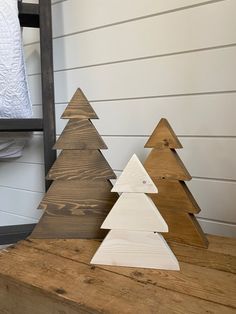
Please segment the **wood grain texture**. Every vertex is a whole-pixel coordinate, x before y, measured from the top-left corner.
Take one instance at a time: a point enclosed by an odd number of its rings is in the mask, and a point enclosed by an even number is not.
[[[8,314],[18,314],[22,308],[24,313],[33,308],[25,298],[25,288],[31,289],[31,299],[36,300],[40,296],[45,296],[45,301],[50,300],[65,306],[68,314],[73,307],[80,313],[88,313],[107,312],[116,313],[118,307],[121,313],[177,313],[181,314],[190,313],[214,313],[218,314],[225,313],[235,313],[235,275],[213,269],[214,263],[209,268],[181,262],[181,271],[177,272],[146,269],[133,270],[134,268],[101,266],[92,269],[88,264],[100,242],[88,240],[34,240],[30,242],[26,241],[14,248],[0,255],[1,266],[0,271],[0,291],[5,293],[0,293],[0,309],[7,308],[14,309],[13,304],[17,304],[17,311],[13,312],[9,310]],[[39,301],[36,314],[45,314],[45,308]],[[208,250],[199,249],[207,254]],[[4,300],[11,300],[10,305]],[[17,289],[12,289],[17,284]],[[234,241],[234,251],[236,246]]]
[[[107,179],[115,179],[116,177],[115,173],[111,168],[106,160],[100,151],[96,150],[63,150],[48,173],[47,178],[49,180],[59,180],[57,179],[66,180],[72,180],[76,179],[80,180],[97,181]]]
[[[209,242],[208,249],[191,246],[185,244],[168,241],[171,248],[179,261],[182,262],[194,265],[236,274],[236,239],[209,235],[206,236]],[[43,241],[34,239],[32,241],[24,243],[30,246],[36,246],[45,251],[50,252],[54,252],[54,254],[58,254],[67,258],[73,259],[77,261],[83,259],[87,262],[89,262],[92,255],[100,243],[91,243],[92,241],[82,241],[78,242],[78,240],[45,240]],[[76,250],[80,245],[80,253],[78,256]]]
[[[166,148],[176,148],[174,149],[182,148],[182,146],[176,135],[173,130],[166,118],[162,118],[156,127],[145,145],[146,148],[159,148],[157,149]]]
[[[74,213],[71,215],[65,212],[58,213],[54,214],[46,212],[41,219],[30,236],[30,239],[71,239],[103,239],[106,235],[108,231],[100,228],[101,225],[109,211],[106,207],[104,210],[97,210],[95,211],[90,208],[83,210],[81,210],[75,214]]]
[[[39,208],[45,210],[49,213],[58,213],[67,212],[71,215],[77,211],[85,209],[90,208],[94,210],[108,208],[106,209],[111,209],[118,197],[118,193],[111,193],[112,184],[105,180],[98,183],[96,182],[92,182],[76,180],[67,181],[61,180],[55,180],[45,196],[39,206]]]
[[[174,210],[178,211],[182,211],[190,213],[199,213],[200,209],[198,205],[190,191],[184,181],[172,180],[159,180],[153,179],[154,182],[158,189],[159,193],[157,194],[150,194],[149,196],[154,200],[157,207],[160,208],[165,209],[165,208]]]
[[[124,169],[122,173],[116,182],[112,190],[114,192],[131,192],[152,193],[157,193],[157,189],[155,185],[149,175],[136,155],[134,154],[128,162]]]
[[[7,314],[32,313],[36,314],[51,313],[60,314],[58,313],[74,314],[78,314],[78,311],[73,304],[69,304],[66,302],[60,302],[60,295],[55,293],[55,297],[53,298],[42,290],[41,291],[37,288],[26,285],[22,285],[21,282],[10,280],[1,276],[0,279],[0,309],[1,313]],[[86,308],[81,305],[80,310],[84,310],[84,313],[90,309]],[[99,312],[89,312],[95,314]]]
[[[78,88],[73,96],[66,109],[62,115],[61,118],[66,119],[96,119],[98,118],[95,112],[80,88]]]
[[[116,201],[119,196],[115,193],[111,193],[111,183],[107,181],[91,182],[76,180],[65,181],[63,180],[56,180],[53,183],[38,208],[44,209],[45,212],[31,235],[34,238],[85,238],[104,238],[107,232],[104,230],[100,230],[100,227],[105,218]]]
[[[235,237],[233,238],[226,237],[222,237],[210,235],[208,235],[209,241],[209,245],[208,250],[222,254],[225,254],[236,257],[236,246],[235,241],[236,241]],[[236,264],[235,265],[236,267]]]
[[[160,234],[152,232],[143,231],[115,230],[111,230],[103,241],[93,257],[90,263],[93,264],[117,266],[122,266],[148,268],[172,270],[179,270],[179,264],[176,258],[164,239]]]
[[[101,227],[101,228],[106,229],[132,230],[137,231],[147,231],[168,232],[168,227],[166,223],[151,199],[145,194],[141,193],[122,193],[122,194],[117,201],[106,218]]]
[[[78,120],[74,119],[69,121],[59,138],[54,146],[54,149],[106,149],[107,147],[106,145],[91,122],[88,120]]]
[[[207,240],[208,238],[209,244],[208,249],[187,245],[170,241],[168,241],[170,246],[174,253],[177,257],[179,261],[203,267],[208,268],[214,269],[230,273],[236,274],[236,250],[235,239],[232,239],[231,251],[229,252],[223,249],[221,252],[218,252],[219,247],[217,244],[218,238],[222,239],[226,247],[227,243],[231,238],[222,238],[220,237],[207,235]],[[215,250],[212,246],[213,243],[216,244]]]
[[[150,176],[154,179],[160,179],[183,180],[191,180],[191,176],[188,172],[178,155],[175,151],[167,148],[168,149],[153,149],[146,159],[144,163],[145,168]]]
[[[207,248],[208,242],[206,237],[201,228],[194,215],[183,212],[179,212],[177,213],[171,209],[158,209],[166,222],[169,228],[169,233],[163,233],[163,235],[167,241],[173,241],[195,246],[203,247]]]

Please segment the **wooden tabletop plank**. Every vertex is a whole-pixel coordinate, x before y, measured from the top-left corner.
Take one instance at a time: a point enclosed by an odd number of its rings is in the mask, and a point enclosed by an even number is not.
[[[231,255],[227,253],[220,253],[211,249],[211,242],[208,236],[210,242],[208,249],[196,247],[179,243],[172,242],[168,242],[168,243],[175,254],[177,256],[178,260],[184,262],[200,266],[219,270],[236,274],[236,256]]]
[[[53,313],[62,314],[78,314],[78,305],[74,305],[72,301],[68,302],[62,299],[59,293],[58,294],[40,289],[32,285],[28,285],[21,281],[16,281],[8,276],[4,276],[0,273],[0,314],[49,314]],[[87,314],[97,314],[101,313],[90,308],[82,305],[79,306],[80,314],[86,313]]]
[[[209,247],[208,249],[213,252],[223,253],[224,254],[228,254],[236,257],[236,238],[224,237],[217,237],[212,235],[208,235],[209,243]]]
[[[99,265],[97,267],[121,274],[139,280],[140,282],[147,283],[164,288],[196,297],[236,308],[236,275],[220,271],[186,263],[180,263],[180,272],[172,271],[161,271],[148,269],[124,267],[104,266]],[[39,248],[44,250],[73,260],[79,262],[89,264],[92,257],[100,244],[96,241],[81,240],[77,241],[65,242],[62,241],[57,244],[54,242],[47,242],[46,244],[38,242],[35,242],[34,248]]]
[[[236,254],[235,256],[236,239],[228,238],[220,238],[222,237],[207,235],[210,244],[208,249],[186,245],[181,243],[169,242],[168,243],[179,261],[213,269],[219,270],[236,274]],[[43,240],[45,241],[37,240],[33,240],[29,242],[27,241],[23,243],[26,245],[35,246],[43,250],[48,251],[52,245],[56,254],[60,254],[61,251],[62,256],[67,257],[67,255],[73,258],[74,251],[77,252],[78,244],[78,240],[69,239],[71,240]],[[223,247],[221,253],[218,252],[218,248],[217,243],[221,242],[219,239],[225,239],[226,245],[224,249]],[[83,246],[87,243],[84,241],[80,244],[82,253],[85,254],[83,251]],[[86,250],[88,254],[92,254],[88,246]],[[232,246],[232,250],[227,250],[227,245],[228,247]]]
[[[81,310],[81,306],[103,313],[184,313],[234,313],[236,309],[216,303],[187,295],[190,289],[185,293],[181,293],[163,288],[159,287],[152,279],[143,281],[137,273],[131,278],[125,274],[121,274],[120,270],[115,269],[112,271],[90,266],[83,262],[79,262],[40,250],[23,245],[19,245],[15,248],[10,250],[10,252],[0,254],[0,261],[1,265],[0,274],[5,277],[16,282],[22,282],[26,285],[35,287],[45,292],[55,296],[59,294],[63,303],[76,304],[79,313],[93,313]],[[174,273],[166,272],[166,279],[169,275],[174,278]],[[10,282],[6,281],[6,285]]]

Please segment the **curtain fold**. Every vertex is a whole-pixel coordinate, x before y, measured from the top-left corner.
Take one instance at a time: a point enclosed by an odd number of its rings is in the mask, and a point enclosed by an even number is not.
[[[0,118],[32,118],[32,108],[26,74],[26,69],[24,60],[21,30],[18,17],[18,6],[17,0],[0,0]],[[2,137],[0,132],[0,158],[12,158],[20,157],[22,154],[22,150],[30,135],[23,134],[14,138],[10,132]]]

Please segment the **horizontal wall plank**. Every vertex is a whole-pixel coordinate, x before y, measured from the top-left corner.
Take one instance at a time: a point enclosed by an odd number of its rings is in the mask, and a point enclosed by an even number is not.
[[[178,150],[178,154],[183,161],[192,176],[197,177],[230,180],[236,180],[235,153],[236,155],[236,138],[217,138],[178,137],[183,145],[183,149]],[[103,138],[109,149],[102,151],[114,170],[122,170],[133,153],[138,154],[142,161],[144,160],[150,150],[148,149],[143,149],[148,137],[144,136],[142,137],[112,136],[104,136]],[[40,151],[40,144],[42,144],[39,134],[31,140],[31,149],[25,151],[22,157],[17,159],[17,161],[12,160],[8,162],[0,162],[0,171],[1,175],[0,180],[0,185],[10,186],[1,182],[8,182],[8,178],[16,178],[15,174],[12,169],[13,166],[23,163],[27,168],[27,163],[38,164],[42,167],[43,160],[42,153],[40,158],[37,154],[33,153],[34,147]],[[35,181],[38,179],[36,176]]]
[[[200,219],[198,219],[199,222],[205,233],[222,236],[229,237],[236,237],[236,225],[233,225],[229,223],[223,223],[215,221],[206,220]]]
[[[115,0],[111,1],[107,0],[101,0],[97,1],[91,0],[70,0],[54,3],[58,1],[54,0],[54,2],[52,8],[53,32],[54,37],[60,36],[77,32],[80,32],[112,24],[139,18],[150,15],[162,13],[191,6],[192,5],[200,5],[208,2],[208,0],[180,0],[176,1],[170,0],[153,1],[153,0],[138,1],[134,0],[124,1]],[[39,36],[32,29],[26,29],[25,43],[29,43],[33,41],[39,41]]]
[[[188,187],[192,192],[202,211],[197,215],[200,217],[209,219],[213,219],[221,221],[225,221],[236,224],[236,213],[235,209],[236,197],[236,182],[226,182],[210,180],[194,179],[187,183]]]
[[[180,140],[184,148],[179,150],[178,153],[192,176],[201,177],[221,179],[235,180],[236,178],[235,156],[236,152],[236,138],[180,138]],[[143,149],[144,145],[147,141],[147,137],[103,137],[109,149],[103,151],[104,156],[108,159],[113,169],[118,170],[122,170],[134,152],[141,158],[142,162],[149,152],[149,149]]]
[[[29,191],[40,192],[44,192],[44,166],[41,164],[21,163],[13,161],[7,162],[0,162],[0,185],[2,186],[14,188],[19,189],[24,189]]]
[[[195,7],[187,11],[177,11],[171,14],[165,15],[155,16],[148,19],[134,21],[129,23],[121,24],[108,28],[98,29],[92,32],[73,34],[72,36],[62,37],[54,40],[54,69],[57,70],[80,67],[124,60],[176,53],[197,49],[204,49],[208,47],[221,46],[231,44],[236,44],[236,21],[234,13],[236,10],[236,2],[232,0],[225,2],[218,2],[211,5]],[[40,73],[39,44],[25,46],[28,74]],[[197,22],[201,19],[201,23]]]
[[[75,90],[79,87],[84,91],[90,101],[99,100],[107,100],[142,97],[176,95],[196,93],[219,92],[231,90],[235,90],[236,55],[236,47],[232,47],[225,49],[220,49],[212,51],[204,51],[186,54],[121,63],[88,68],[57,72],[55,74],[55,98],[56,102],[61,103],[68,102],[71,98]],[[29,84],[32,96],[32,102],[35,104],[41,104],[40,83],[40,75],[29,76]]]
[[[28,224],[37,223],[38,219],[29,218],[21,216],[14,215],[9,213],[1,212],[0,210],[0,227],[3,226],[13,225]]]
[[[40,33],[38,28],[23,28],[22,35],[23,44],[25,45],[37,42],[39,42],[40,38]]]
[[[235,153],[236,155],[236,138],[220,138],[216,137],[212,138],[204,137],[179,137],[180,140],[184,148],[177,151],[192,176],[197,177],[230,180],[236,180]],[[143,148],[148,138],[147,136],[140,137],[138,136],[133,137],[121,136],[102,136],[109,149],[102,151],[114,170],[122,170],[133,153],[138,154],[142,161],[144,160],[150,150]],[[26,149],[22,157],[17,159],[16,164],[14,161],[6,162],[0,162],[0,173],[7,175],[8,168],[10,172],[10,177],[15,178],[13,171],[10,170],[13,165],[21,163],[33,163],[42,165],[43,161],[43,155],[37,155],[34,151],[34,146],[39,152],[42,145],[40,135],[36,135],[31,141],[30,149]],[[7,178],[0,178],[0,184],[9,186],[10,185],[1,183]]]
[[[100,118],[92,121],[101,135],[150,135],[161,118],[163,117],[167,118],[178,136],[236,136],[236,126],[235,122],[236,110],[236,94],[228,94],[206,95],[162,98],[144,99],[140,99],[117,101],[94,102],[90,103]],[[59,119],[66,107],[66,104],[56,104],[57,130],[57,134],[61,133],[67,122],[65,119]],[[34,106],[36,117],[39,113],[39,106]]]
[[[202,210],[200,214],[200,217],[211,219],[216,219],[216,220],[232,222],[236,223],[235,207],[236,183],[234,182],[228,182],[194,178],[188,183],[189,187],[200,206]],[[5,180],[0,180],[0,184],[9,183],[6,185],[22,189],[29,189],[41,192],[43,192],[43,170],[41,165],[35,164],[27,164],[14,162],[10,165],[12,170],[7,173],[5,171],[4,176]],[[21,211],[27,211],[31,208],[34,209],[40,197],[39,193],[33,194],[29,194],[29,204],[26,206],[26,199],[20,199],[24,197],[20,192],[14,196],[14,202],[7,199],[9,194],[5,194],[4,186],[0,190],[1,199],[2,198],[6,200],[1,203],[0,209],[6,210],[5,206],[8,206],[11,211],[17,210],[18,206],[19,206]],[[41,181],[41,186],[36,182],[35,173],[41,173],[42,178]],[[16,180],[16,176],[12,178],[12,172],[18,174],[18,180]],[[108,160],[112,165],[112,160],[115,156],[110,155],[112,159],[108,158]],[[19,200],[15,203],[15,207],[13,206],[16,198],[18,199],[19,195]],[[19,205],[21,201],[25,204],[24,206]],[[193,160],[197,160],[198,156],[194,156]],[[13,196],[15,192],[13,191],[9,191]],[[27,197],[28,193],[25,190],[25,197]],[[26,184],[33,181],[32,185]],[[124,154],[120,157],[124,160]],[[121,148],[118,152],[122,152]],[[30,205],[31,201],[33,205]],[[127,159],[124,163],[129,159]]]
[[[141,1],[131,0],[127,1],[113,0],[114,1],[104,0],[97,1],[89,0],[67,0],[66,2],[53,6],[53,15],[54,21],[53,30],[54,36],[60,36],[63,34],[67,34],[99,27],[103,26],[146,16],[163,12],[170,10],[174,10],[179,8],[207,2],[207,0],[178,0],[180,1],[166,0],[157,1],[149,0]]]
[[[3,187],[0,186],[0,195],[1,199],[0,206],[0,211],[5,212],[6,212],[20,216],[24,216],[29,218],[38,219],[41,215],[41,211],[37,209],[38,206],[43,197],[44,193],[33,192],[22,190]]]

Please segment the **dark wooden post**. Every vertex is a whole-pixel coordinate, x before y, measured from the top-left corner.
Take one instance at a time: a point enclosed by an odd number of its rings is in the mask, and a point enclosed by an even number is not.
[[[56,151],[52,149],[56,139],[55,124],[55,117],[54,94],[54,89],[53,66],[53,55],[52,32],[51,3],[51,0],[39,0],[40,31],[40,41],[41,61],[41,65],[42,99],[43,114],[44,142],[44,153],[45,171],[45,175],[46,175],[54,162],[56,158]],[[47,189],[50,185],[50,180],[45,183]]]

